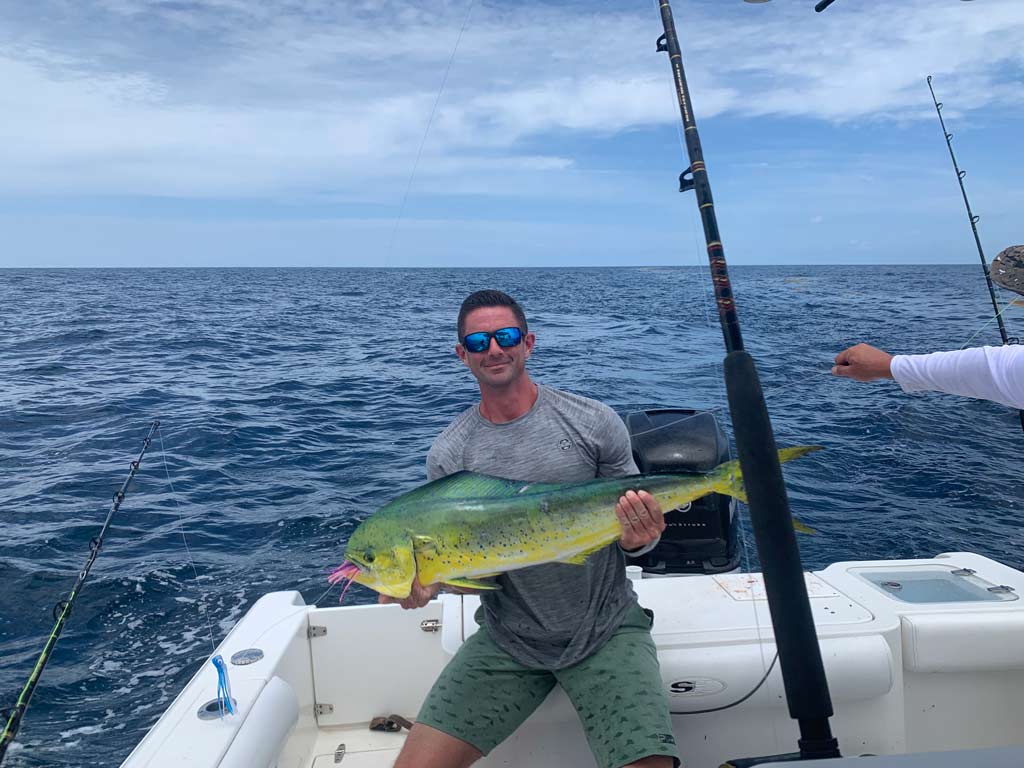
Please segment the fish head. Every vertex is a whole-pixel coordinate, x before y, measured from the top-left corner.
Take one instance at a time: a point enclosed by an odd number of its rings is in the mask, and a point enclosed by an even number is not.
[[[417,566],[412,538],[408,533],[393,525],[383,524],[371,517],[358,527],[346,545],[345,556],[347,563],[359,569],[354,574],[349,569],[348,574],[353,580],[387,596],[398,598],[409,597],[413,580],[417,573]]]

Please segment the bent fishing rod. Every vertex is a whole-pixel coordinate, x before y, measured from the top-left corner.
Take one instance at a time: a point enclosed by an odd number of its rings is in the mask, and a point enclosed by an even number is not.
[[[55,624],[33,669],[13,708],[7,712],[7,721],[3,731],[0,735],[0,763],[2,763],[9,747],[17,733],[34,691],[67,621],[76,600],[104,543],[104,538],[114,517],[125,498],[126,492],[132,480],[139,469],[143,458],[160,423],[157,419],[152,424],[137,460],[130,463],[129,474],[113,497],[112,505],[105,519],[99,534],[90,541],[90,553],[68,597],[58,602],[53,609]]]
[[[1010,343],[998,303],[987,260],[982,245],[977,227],[977,223],[980,217],[974,214],[971,208],[963,180],[967,173],[959,167],[953,148],[952,142],[953,134],[947,130],[942,114],[943,103],[937,100],[932,84],[932,76],[928,75],[926,79],[955,172],[977,248],[978,253],[994,311],[1003,345]]]
[[[831,733],[829,722],[833,710],[806,587],[800,556],[768,411],[754,361],[744,346],[709,182],[669,0],[659,0],[664,33],[657,41],[657,51],[669,53],[684,130],[684,138],[691,166],[680,175],[680,192],[694,190],[703,227],[718,313],[727,352],[723,366],[729,406],[738,455],[747,490],[751,520],[763,573],[790,716],[799,723],[799,753],[773,757],[777,759],[808,759],[840,757],[838,743]]]
[[[928,75],[926,79],[958,182],[977,249],[981,265],[994,311],[994,315],[1003,346],[1019,343],[1019,339],[1008,335],[999,306],[989,267],[980,238],[977,226],[980,217],[973,213],[963,180],[967,173],[959,167],[953,148],[952,142],[953,134],[947,130],[942,114],[943,103],[938,101],[932,85],[932,76]],[[1024,430],[1024,410],[1018,410],[1022,430]]]

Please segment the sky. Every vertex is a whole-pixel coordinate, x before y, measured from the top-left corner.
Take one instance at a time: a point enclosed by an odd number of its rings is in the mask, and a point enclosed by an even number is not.
[[[706,259],[694,195],[677,193],[678,175],[686,166],[668,56],[654,50],[662,28],[655,0],[517,2],[513,0],[33,0],[0,0],[0,267],[213,266],[511,266],[694,265]],[[932,74],[988,256],[1024,240],[1024,46],[1024,3],[1019,0],[841,0],[819,15],[810,0],[750,4],[734,0],[675,0],[673,6],[727,258],[733,264],[976,263],[977,252],[925,78]]]

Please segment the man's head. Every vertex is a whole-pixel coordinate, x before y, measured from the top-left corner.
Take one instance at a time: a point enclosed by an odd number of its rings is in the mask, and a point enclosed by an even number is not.
[[[534,347],[535,336],[529,332],[525,315],[520,305],[510,296],[498,290],[484,290],[475,292],[465,299],[461,306],[458,318],[459,343],[455,346],[457,354],[482,386],[501,388],[513,384],[524,376],[526,361]]]
[[[494,290],[480,290],[469,295],[463,302],[460,308],[457,326],[460,343],[466,334],[465,327],[465,321],[468,314],[476,309],[494,307],[508,307],[515,315],[517,320],[516,324],[525,335],[529,329],[523,308],[510,296],[502,291]]]

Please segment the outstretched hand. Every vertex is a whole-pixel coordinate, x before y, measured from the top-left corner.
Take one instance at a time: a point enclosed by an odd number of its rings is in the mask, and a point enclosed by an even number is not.
[[[657,500],[646,491],[642,490],[636,492],[629,490],[617,502],[615,510],[623,532],[619,543],[624,550],[630,551],[642,548],[654,542],[660,537],[666,526],[663,512]]]
[[[835,365],[831,370],[833,375],[849,378],[864,382],[887,378],[893,378],[891,371],[891,363],[893,355],[864,343],[860,343],[841,352],[835,357]]]

